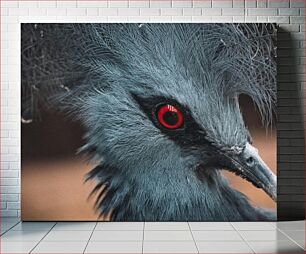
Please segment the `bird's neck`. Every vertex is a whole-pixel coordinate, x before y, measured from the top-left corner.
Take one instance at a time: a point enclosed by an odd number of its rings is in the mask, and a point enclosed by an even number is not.
[[[162,175],[158,172],[143,176],[140,174],[134,177],[127,172],[107,165],[99,165],[89,173],[89,178],[97,180],[97,186],[94,191],[98,192],[97,199],[97,207],[102,214],[107,214],[111,213],[112,220],[119,221],[199,221],[256,220],[257,212],[248,202],[246,198],[239,192],[231,188],[218,171],[214,172],[215,175],[200,180],[196,177],[190,177],[187,175],[181,174],[171,177]]]

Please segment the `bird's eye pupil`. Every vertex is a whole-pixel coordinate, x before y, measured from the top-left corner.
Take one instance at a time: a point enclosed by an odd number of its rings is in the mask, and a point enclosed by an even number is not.
[[[171,125],[175,125],[178,121],[178,116],[176,112],[167,111],[169,112],[165,112],[163,116],[163,120],[168,124]]]
[[[183,123],[183,116],[181,111],[176,107],[172,105],[168,104],[167,104],[158,108],[157,114],[157,118],[160,124],[164,127],[165,127],[169,129],[177,129],[181,127]]]

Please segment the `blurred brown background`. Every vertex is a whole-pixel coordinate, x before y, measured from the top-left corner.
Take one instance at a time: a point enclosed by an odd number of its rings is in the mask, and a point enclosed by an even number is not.
[[[44,221],[53,220],[74,221],[97,220],[98,216],[94,209],[94,199],[87,199],[90,193],[95,184],[91,182],[84,183],[85,174],[91,170],[94,166],[86,163],[86,159],[76,154],[76,150],[85,142],[81,140],[84,133],[82,127],[78,123],[71,121],[62,114],[50,110],[41,112],[41,120],[28,124],[22,124],[22,141],[21,200],[21,204],[22,220]],[[267,131],[262,127],[260,118],[251,100],[245,96],[241,96],[240,103],[243,113],[245,121],[252,135],[254,144],[258,149],[261,156],[271,169],[276,173],[276,134],[275,127]],[[276,209],[276,204],[261,190],[256,188],[250,183],[226,171],[223,173],[229,178],[232,185],[237,189],[246,194],[255,205],[268,208]]]

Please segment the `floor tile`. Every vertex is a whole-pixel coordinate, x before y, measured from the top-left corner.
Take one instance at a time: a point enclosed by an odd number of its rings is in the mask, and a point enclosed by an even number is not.
[[[304,230],[305,232],[305,221],[287,221],[285,222],[277,222],[276,224],[277,228],[281,229],[282,230]]]
[[[7,217],[2,217],[1,216],[0,221],[1,226],[3,223],[16,223],[20,222],[20,218],[17,218],[13,217],[15,218]]]
[[[288,235],[291,239],[296,240],[305,240],[305,231],[281,231],[285,234]]]
[[[0,230],[1,230],[1,234],[9,230],[13,227],[15,226],[10,224],[4,224],[6,225],[1,225]]]
[[[1,249],[0,253],[28,253],[34,248],[37,243],[36,241],[34,242],[1,242]]]
[[[255,242],[249,241],[251,242],[248,242],[252,248],[253,248],[256,253],[284,253],[288,254],[301,253],[305,253],[303,252],[305,251],[291,241],[271,241],[259,242]]]
[[[112,230],[119,231],[126,230],[130,231],[135,230],[143,230],[144,224],[144,222],[98,222],[96,227],[95,230]]]
[[[14,222],[3,222],[1,223],[1,227],[11,227],[16,225],[21,222],[16,221]]]
[[[48,232],[32,231],[10,231],[1,236],[1,241],[12,242],[27,242],[40,241],[47,233]]]
[[[196,243],[200,253],[253,253],[252,249],[244,242],[242,241],[238,242],[198,242]]]
[[[190,230],[188,223],[189,222],[145,222],[145,226],[144,229],[147,230],[184,230]]]
[[[275,230],[277,227],[277,222],[269,222],[272,226]]]
[[[1,236],[3,234],[7,231],[8,231],[9,228],[8,228],[4,227],[6,228],[1,228],[0,231]]]
[[[231,222],[231,223],[236,230],[262,230],[260,231],[267,230],[275,230],[275,228],[271,223],[267,222]]]
[[[55,224],[56,223],[50,222],[21,222],[12,228],[13,231],[49,231]]]
[[[142,241],[143,239],[143,231],[94,231],[90,240],[91,241],[124,241]]]
[[[42,241],[44,242],[40,242],[36,248],[34,249],[32,253],[78,253],[83,253],[84,250],[86,246],[87,242],[68,242],[70,241],[64,242],[46,242]]]
[[[190,231],[168,231],[162,230],[164,231],[145,231],[144,234],[144,240],[147,241],[170,241],[168,242],[175,241],[193,241],[192,235]]]
[[[101,253],[142,253],[142,242],[89,242],[87,247],[85,253],[96,253],[94,254]]]
[[[182,253],[186,253],[190,254],[194,253],[198,253],[196,247],[195,243],[193,241],[187,242],[179,242],[176,241],[172,242],[144,242],[143,251],[143,253],[177,253],[175,254]]]
[[[54,227],[52,230],[57,231],[73,231],[71,230],[83,231],[81,230],[89,231],[93,230],[96,224],[96,222],[58,222]]]
[[[1,234],[2,234],[12,228],[19,223],[16,219],[15,221],[11,222],[1,222],[0,228]]]
[[[287,237],[282,233],[278,231],[275,230],[271,231],[261,231],[257,230],[259,231],[239,231],[239,232],[243,238],[247,241],[277,241],[288,240],[288,237]]]
[[[296,240],[295,242],[302,248],[305,250],[305,240]]]
[[[196,242],[197,241],[239,241],[243,241],[242,239],[236,231],[192,231],[193,236]]]
[[[282,231],[283,233],[291,238],[291,240],[295,241],[295,242],[303,248],[305,249],[305,231],[299,231],[295,230],[293,231]]]
[[[234,230],[234,229],[230,223],[228,222],[189,222],[189,223],[191,230],[212,230],[227,231]]]
[[[70,242],[81,241],[88,241],[92,232],[93,231],[79,231],[73,230],[75,231],[50,231],[43,240],[44,241],[52,241],[59,242],[66,241]]]

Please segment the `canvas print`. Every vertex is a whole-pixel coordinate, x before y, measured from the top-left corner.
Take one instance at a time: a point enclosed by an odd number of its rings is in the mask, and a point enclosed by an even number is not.
[[[277,180],[276,175],[276,134],[275,121],[276,99],[276,26],[272,24],[223,24],[219,23],[191,24],[160,24],[156,23],[102,24],[94,23],[36,24],[21,24],[22,148],[22,220],[46,220],[158,221],[276,221]]]

